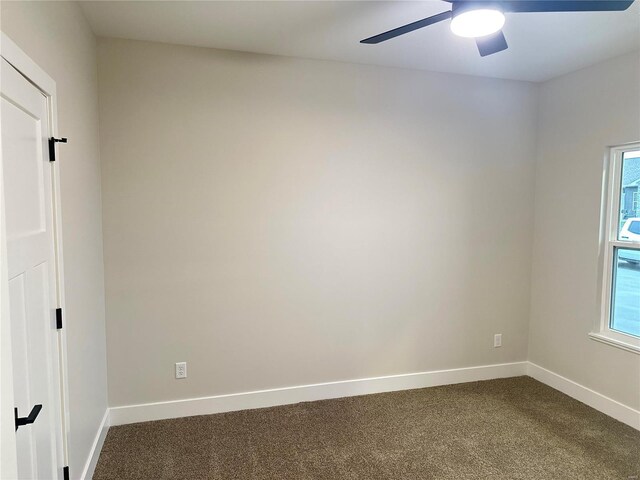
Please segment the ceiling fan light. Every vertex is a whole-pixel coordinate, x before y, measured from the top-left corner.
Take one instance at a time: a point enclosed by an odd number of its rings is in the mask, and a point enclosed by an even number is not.
[[[474,9],[472,10],[466,10],[457,14],[454,13],[450,26],[453,33],[462,37],[482,37],[500,31],[506,21],[504,15],[500,10],[494,9]]]

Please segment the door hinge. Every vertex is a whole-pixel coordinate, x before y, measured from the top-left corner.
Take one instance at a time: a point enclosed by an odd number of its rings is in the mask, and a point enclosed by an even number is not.
[[[62,317],[62,308],[56,308],[56,329],[61,329],[63,328]]]
[[[65,137],[60,138],[50,137],[49,140],[49,158],[50,162],[55,162],[56,160],[55,143],[67,143],[68,139]]]
[[[69,480],[70,478],[69,470],[69,466],[64,466],[63,469],[63,480]]]

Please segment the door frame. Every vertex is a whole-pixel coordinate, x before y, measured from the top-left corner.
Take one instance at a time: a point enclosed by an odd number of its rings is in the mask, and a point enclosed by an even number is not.
[[[0,298],[5,300],[0,300],[0,358],[2,366],[0,392],[0,418],[3,426],[0,436],[2,459],[0,473],[0,478],[15,478],[17,474],[17,454],[15,444],[15,439],[13,403],[13,379],[9,309],[6,299],[8,298],[8,281],[6,235],[2,151],[0,147]],[[57,98],[55,81],[4,33],[0,31],[0,56],[16,69],[46,97],[48,106],[49,137],[57,137]],[[65,327],[57,331],[58,358],[50,358],[54,379],[59,385],[61,427],[57,433],[56,443],[58,467],[68,466],[68,439],[70,427],[67,356],[66,320]],[[51,163],[54,256],[56,300],[55,308],[65,308],[61,206],[59,162]]]

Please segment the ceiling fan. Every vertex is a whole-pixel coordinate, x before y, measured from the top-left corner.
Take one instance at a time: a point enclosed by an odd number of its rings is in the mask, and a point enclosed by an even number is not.
[[[436,23],[451,19],[450,27],[453,33],[461,37],[475,38],[480,55],[484,57],[508,49],[505,37],[501,30],[505,22],[504,13],[559,12],[616,11],[626,10],[635,0],[479,0],[443,0],[452,4],[451,10],[440,13],[362,40],[360,43],[371,44],[376,44]]]

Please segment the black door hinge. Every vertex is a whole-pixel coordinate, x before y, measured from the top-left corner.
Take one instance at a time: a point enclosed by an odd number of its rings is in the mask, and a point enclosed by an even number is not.
[[[61,329],[63,328],[62,317],[62,308],[56,308],[56,329]]]
[[[68,141],[69,140],[65,137],[61,138],[50,137],[52,138],[49,138],[49,158],[50,162],[56,162],[55,143],[67,143]]]
[[[63,480],[68,480],[70,479],[69,472],[69,466],[64,466],[63,469]]]

